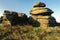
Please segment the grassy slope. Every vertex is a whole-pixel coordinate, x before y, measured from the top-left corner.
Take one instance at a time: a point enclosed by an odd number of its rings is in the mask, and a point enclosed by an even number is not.
[[[5,28],[3,24],[0,24],[0,40],[60,40],[60,28],[58,26],[54,27],[49,27],[45,29],[38,27],[32,27],[31,25],[19,26],[15,27],[17,26],[12,26],[7,28],[6,26]]]

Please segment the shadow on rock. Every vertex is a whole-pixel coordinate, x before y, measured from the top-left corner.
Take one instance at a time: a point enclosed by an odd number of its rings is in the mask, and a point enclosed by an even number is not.
[[[28,23],[34,27],[39,27],[40,25],[40,23],[32,18],[33,17],[29,17]]]

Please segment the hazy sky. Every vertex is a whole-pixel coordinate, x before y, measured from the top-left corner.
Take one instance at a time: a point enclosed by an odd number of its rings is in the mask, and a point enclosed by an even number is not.
[[[29,15],[29,10],[34,6],[32,5],[36,2],[43,2],[47,5],[45,6],[53,10],[55,12],[51,15],[54,16],[56,18],[57,22],[60,22],[60,0],[0,0],[0,17],[2,15],[4,10],[8,10],[13,11],[27,13],[25,14]]]

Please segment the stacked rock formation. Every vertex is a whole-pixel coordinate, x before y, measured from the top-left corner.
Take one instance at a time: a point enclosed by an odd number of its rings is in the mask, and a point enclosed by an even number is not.
[[[39,22],[40,26],[44,27],[47,26],[45,27],[50,26],[54,26],[56,23],[56,22],[55,18],[50,15],[54,12],[50,9],[45,7],[47,6],[43,3],[41,2],[37,2],[39,3],[35,3],[33,7],[30,11],[31,17],[32,18],[36,21]],[[52,25],[52,24],[53,24],[54,25]]]

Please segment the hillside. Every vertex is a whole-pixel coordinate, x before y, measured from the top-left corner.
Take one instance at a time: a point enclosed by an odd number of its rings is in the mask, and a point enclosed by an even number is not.
[[[50,27],[49,27],[45,29],[38,27],[33,27],[30,25],[20,26],[16,26],[6,27],[5,28],[3,24],[0,24],[0,40],[60,40],[60,26]]]
[[[4,15],[0,17],[0,40],[60,40],[60,23],[57,23],[55,18],[52,16],[50,16],[54,13],[53,12],[51,9],[47,8],[45,3],[41,2],[38,2],[34,4],[33,8],[29,11],[31,15],[32,16],[27,17],[27,15],[23,13],[20,13],[12,11],[5,10],[3,14]]]

